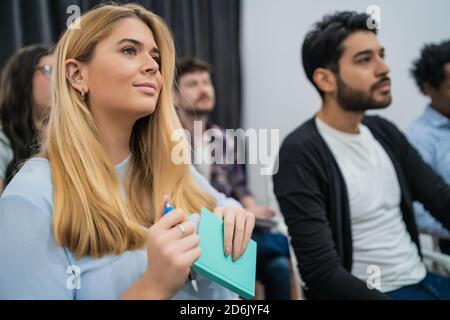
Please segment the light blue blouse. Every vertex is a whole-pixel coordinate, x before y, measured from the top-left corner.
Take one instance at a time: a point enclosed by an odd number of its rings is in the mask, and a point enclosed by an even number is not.
[[[107,256],[100,258],[84,257],[77,260],[71,251],[65,247],[58,246],[54,241],[52,233],[53,191],[51,172],[48,160],[41,158],[35,158],[26,162],[7,187],[0,199],[0,299],[117,299],[142,276],[147,266],[147,258],[146,249],[125,252],[121,255]],[[199,293],[195,293],[188,283],[172,298],[177,299],[236,299],[237,295],[204,277],[198,276]],[[192,167],[193,177],[203,189],[216,199],[218,207],[229,206],[241,206],[238,202],[219,193]],[[115,167],[122,180],[128,159]]]

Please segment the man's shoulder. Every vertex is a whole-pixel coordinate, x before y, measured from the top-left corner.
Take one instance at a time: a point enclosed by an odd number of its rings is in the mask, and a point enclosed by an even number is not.
[[[298,150],[305,149],[309,147],[313,147],[320,144],[320,135],[315,124],[315,118],[311,118],[302,124],[287,135],[282,144],[280,151],[281,154],[284,151],[290,151],[294,149]]]
[[[387,137],[393,139],[402,139],[403,135],[402,131],[392,122],[389,120],[377,115],[366,115],[363,119],[362,124],[368,127],[372,133],[378,136],[382,136]]]
[[[392,130],[399,131],[399,130],[394,123],[393,123],[389,120],[378,115],[365,115],[362,122],[365,125],[369,127],[381,127],[388,128]]]
[[[434,140],[433,134],[435,133],[436,129],[436,128],[431,125],[430,124],[423,116],[421,116],[414,120],[406,129],[406,134],[408,138],[409,139],[413,141],[423,141],[430,140],[430,141]]]

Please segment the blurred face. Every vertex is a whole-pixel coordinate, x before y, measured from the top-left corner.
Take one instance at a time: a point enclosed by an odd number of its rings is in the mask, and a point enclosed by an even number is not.
[[[176,105],[185,111],[192,112],[196,112],[200,114],[204,113],[208,113],[213,110],[215,102],[215,93],[210,76],[209,72],[205,71],[196,71],[198,72],[187,73],[180,77],[178,85],[178,92],[176,92]]]
[[[436,89],[430,86],[428,87],[427,94],[432,98],[433,104],[437,104],[437,107],[440,107],[441,109],[450,111],[450,63],[444,64],[444,79],[439,88],[440,89]]]
[[[337,77],[337,89],[336,98],[340,106],[347,111],[364,111],[374,109],[380,109],[388,107],[392,103],[391,90],[391,83],[388,75],[390,70],[384,60],[385,56],[384,49],[380,44],[375,34],[368,32],[356,32],[351,35],[342,43],[343,49],[343,53],[339,63],[339,74]]]
[[[150,115],[155,111],[162,86],[162,78],[159,66],[160,54],[152,32],[147,25],[137,18],[127,18],[117,22],[110,35],[98,43],[93,57],[85,71],[88,94],[89,104],[94,117],[99,113],[122,118],[135,120]]]
[[[51,76],[53,61],[53,56],[43,56],[40,60],[36,67],[36,71],[33,76],[32,82],[33,102],[34,112],[38,118],[50,107],[51,101]]]

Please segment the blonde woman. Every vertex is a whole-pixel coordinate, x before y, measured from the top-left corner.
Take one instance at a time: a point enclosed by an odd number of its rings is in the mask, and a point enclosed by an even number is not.
[[[105,5],[86,13],[81,20],[80,29],[68,28],[56,47],[51,115],[41,155],[26,162],[7,187],[0,200],[0,299],[93,299],[140,298],[159,299],[177,298],[188,299],[221,299],[236,298],[234,294],[205,278],[198,278],[199,294],[185,283],[191,266],[201,254],[193,225],[185,216],[206,206],[225,220],[225,252],[237,260],[245,250],[254,226],[254,216],[217,192],[188,165],[176,165],[170,160],[171,148],[180,142],[171,141],[171,132],[180,127],[170,96],[175,63],[173,39],[164,22],[156,15],[137,5]],[[164,194],[168,195],[175,208],[182,208],[162,217],[161,202]]]

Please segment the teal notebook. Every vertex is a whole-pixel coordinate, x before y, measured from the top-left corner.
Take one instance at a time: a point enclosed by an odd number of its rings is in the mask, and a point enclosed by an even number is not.
[[[193,268],[194,271],[225,287],[238,294],[245,299],[251,299],[255,294],[256,268],[256,253],[257,245],[255,241],[250,240],[245,253],[237,261],[233,262],[231,256],[226,257],[224,253],[224,241],[223,220],[214,215],[207,209],[203,208],[200,217],[200,222],[198,230],[200,238],[200,247],[202,251],[201,257],[194,263]]]

